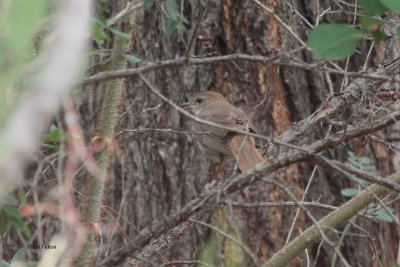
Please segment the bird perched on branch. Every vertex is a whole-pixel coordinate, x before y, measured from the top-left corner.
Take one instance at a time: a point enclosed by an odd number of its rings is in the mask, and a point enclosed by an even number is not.
[[[200,149],[206,153],[213,160],[221,164],[223,160],[224,156],[232,156],[237,160],[239,168],[243,172],[255,167],[255,165],[264,161],[262,156],[256,147],[256,141],[254,137],[244,135],[229,130],[208,125],[193,121],[192,124],[192,131],[196,132],[197,139]],[[254,125],[248,119],[244,112],[231,104],[219,93],[211,91],[206,91],[194,96],[190,102],[182,104],[182,106],[192,109],[193,113],[199,118],[219,124],[226,127],[233,128],[254,133],[256,132]]]

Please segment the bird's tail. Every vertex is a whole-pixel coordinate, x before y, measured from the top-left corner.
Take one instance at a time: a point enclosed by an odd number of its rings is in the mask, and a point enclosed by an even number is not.
[[[256,148],[254,138],[249,136],[240,135],[236,135],[230,140],[229,147],[233,155],[238,161],[239,168],[243,172],[253,168],[259,163],[263,162],[265,160],[260,153]]]

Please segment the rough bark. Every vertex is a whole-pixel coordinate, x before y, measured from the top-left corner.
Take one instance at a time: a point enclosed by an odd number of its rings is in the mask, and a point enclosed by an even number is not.
[[[177,211],[207,188],[206,184],[216,178],[215,165],[198,149],[192,135],[150,130],[144,132],[128,133],[124,132],[116,136],[122,154],[115,157],[106,188],[105,204],[111,206],[132,223],[134,227],[120,219],[122,230],[132,239],[138,231],[151,223]],[[266,66],[260,63],[246,62],[226,62],[192,67],[163,68],[146,74],[147,78],[175,103],[182,103],[198,92],[212,90],[222,93],[234,104],[250,114],[260,133],[270,136],[277,136],[293,123],[306,117],[318,108],[327,98],[329,90],[323,73],[286,67]],[[299,47],[299,43],[267,12],[252,1],[212,1],[201,24],[201,34],[206,35],[209,46],[196,38],[193,54],[203,56],[213,54],[224,55],[236,53],[270,56]],[[147,62],[177,58],[186,55],[186,47],[192,36],[199,15],[206,6],[206,1],[181,1],[183,13],[190,23],[182,33],[174,33],[169,39],[164,32],[166,19],[162,9],[163,3],[157,3],[148,11],[138,10],[134,18],[137,42],[133,52]],[[296,209],[259,207],[251,209],[223,209],[227,219],[234,227],[229,231],[241,240],[265,263],[284,244]],[[120,117],[117,132],[127,129],[148,128],[168,128],[186,131],[190,129],[190,122],[147,90],[138,79],[132,77],[125,93],[124,107],[130,109]],[[140,266],[178,260],[198,260],[204,246],[210,239],[212,230],[188,223],[164,239],[157,240],[133,261]],[[341,196],[340,190],[349,186],[349,182],[339,173],[325,168],[319,168],[306,200],[319,199],[322,203],[342,204],[346,199]],[[277,181],[285,185],[300,198],[314,166],[310,163],[294,164],[275,173]],[[236,194],[232,199],[251,202],[264,201],[277,202],[291,200],[277,187],[262,183],[257,183]],[[372,245],[364,239],[349,238],[344,241],[343,254],[352,266],[371,266]],[[272,9],[305,41],[309,29],[284,1],[266,0],[263,4]],[[102,84],[85,87],[85,99],[92,100],[81,107],[83,123],[88,133],[92,129]],[[314,25],[317,14],[331,5],[330,1],[287,1],[296,5],[297,10]],[[334,250],[324,245],[315,266],[329,266]],[[334,158],[345,162],[348,148],[354,148],[351,142],[327,153]],[[104,256],[126,241],[118,234],[113,234]],[[352,15],[328,15],[323,18],[326,22],[352,22]],[[315,140],[324,136],[327,125],[323,124],[302,142]],[[301,215],[295,228],[292,238],[312,223]],[[348,70],[357,70],[362,63],[362,57],[356,55],[350,59]],[[343,76],[331,75],[333,87],[339,93]],[[310,51],[302,50],[292,55],[307,61],[311,59]],[[377,226],[368,221],[356,221],[366,228],[379,233]],[[224,164],[225,179],[229,179],[232,169],[232,162]],[[390,173],[390,165],[379,162],[382,176]],[[305,259],[303,255],[292,262],[293,266],[305,266]],[[310,209],[317,219],[327,214],[324,210]],[[393,229],[382,224],[386,236],[392,236]],[[361,43],[359,50],[366,53],[369,48],[366,43]],[[364,155],[371,155],[375,149],[372,145]],[[352,115],[350,110],[341,115],[344,119]],[[267,99],[253,112],[253,108],[264,99],[265,94]],[[213,224],[214,218],[206,214],[208,223]],[[392,262],[394,257],[390,254],[384,264]],[[253,266],[252,261],[246,257],[246,266]],[[317,247],[310,252],[311,258],[315,257]],[[386,151],[376,159],[388,157]],[[382,239],[374,245],[385,246]],[[344,6],[345,11],[352,12],[351,8]],[[346,62],[339,62],[342,68]]]

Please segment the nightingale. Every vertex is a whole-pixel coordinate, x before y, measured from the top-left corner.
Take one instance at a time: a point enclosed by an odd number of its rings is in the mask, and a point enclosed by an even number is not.
[[[192,129],[195,133],[199,147],[203,151],[213,160],[221,164],[225,156],[233,156],[238,162],[239,169],[243,172],[255,167],[255,165],[264,161],[264,159],[256,147],[256,142],[255,138],[227,130],[203,124],[193,121],[192,124]],[[256,129],[252,123],[248,121],[246,114],[240,109],[234,106],[222,95],[213,91],[208,91],[197,94],[190,102],[182,104],[182,106],[192,109],[193,113],[199,118],[219,124],[223,126],[245,130],[255,133]]]

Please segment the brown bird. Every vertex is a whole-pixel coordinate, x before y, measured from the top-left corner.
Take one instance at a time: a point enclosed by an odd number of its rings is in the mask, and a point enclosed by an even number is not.
[[[232,156],[237,159],[239,167],[242,172],[246,171],[255,167],[255,165],[264,161],[262,156],[257,149],[254,137],[247,136],[224,129],[203,124],[193,121],[192,126],[192,130],[196,132],[201,132],[197,136],[199,147],[203,151],[212,159],[217,162],[222,163],[224,156]],[[206,91],[197,95],[188,103],[182,105],[191,108],[196,116],[202,119],[216,123],[227,127],[245,130],[248,126],[248,131],[255,133],[256,130],[253,124],[249,122],[247,117],[243,111],[229,103],[221,94],[211,91]]]

